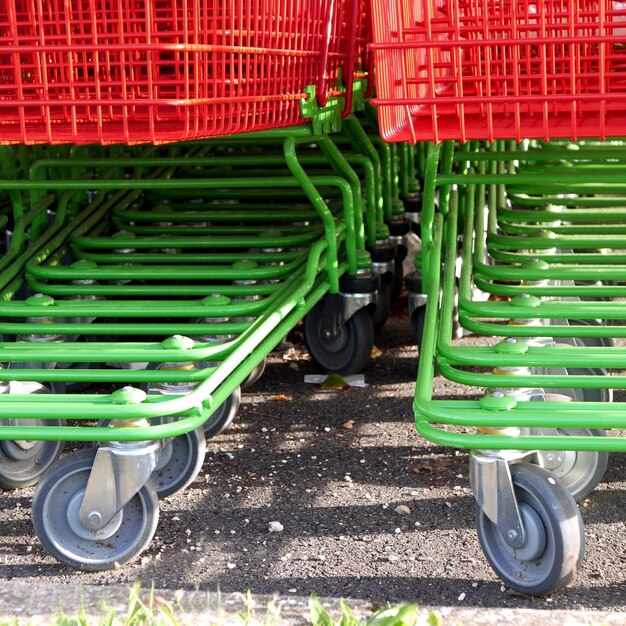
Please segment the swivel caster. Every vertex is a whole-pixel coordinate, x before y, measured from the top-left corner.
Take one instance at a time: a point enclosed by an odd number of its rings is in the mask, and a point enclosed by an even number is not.
[[[483,551],[491,566],[504,583],[516,591],[528,595],[539,595],[546,594],[565,586],[571,581],[576,571],[582,564],[584,557],[584,530],[579,510],[570,492],[552,472],[528,463],[518,463],[510,466],[511,477],[525,533],[525,541],[521,547],[511,547],[498,528],[478,505],[476,514],[477,534]]]
[[[391,292],[390,294],[391,302],[394,302],[399,297],[403,287],[404,283],[404,276],[403,259],[400,254],[399,254],[394,261],[394,267],[393,278],[391,286]]]
[[[393,283],[393,276],[389,274],[381,277],[380,288],[377,295],[377,305],[372,316],[372,320],[374,331],[376,334],[382,330],[389,316],[391,304],[391,298]]]
[[[59,441],[5,440],[0,442],[0,485],[4,488],[22,488],[34,485],[39,481],[42,475],[60,456],[66,442]],[[65,426],[65,420],[19,420],[19,426],[43,426],[52,428]],[[2,420],[0,424],[6,424],[6,420]]]
[[[425,322],[427,297],[423,292],[423,287],[420,273],[414,272],[405,278],[406,287],[409,292],[409,317],[411,325],[415,335],[418,351],[421,347]]]
[[[206,455],[206,439],[203,429],[199,427],[191,431],[163,441],[156,464],[150,476],[153,487],[159,498],[164,498],[183,490],[194,480],[201,470]],[[111,420],[99,420],[98,428],[108,428]],[[166,422],[168,418],[161,418],[152,421],[152,425],[160,425]],[[96,441],[95,445],[96,449],[100,444]]]
[[[66,456],[55,463],[42,478],[33,497],[32,516],[35,532],[45,549],[59,561],[79,570],[88,571],[99,571],[113,569],[132,561],[144,551],[154,536],[158,521],[159,508],[157,494],[152,484],[149,480],[113,518],[107,525],[98,530],[90,530],[81,521],[79,513],[96,454],[96,449],[88,449]]]
[[[369,361],[374,343],[374,330],[372,317],[366,308],[362,308],[357,311],[341,324],[334,333],[326,327],[325,310],[325,304],[322,300],[304,317],[304,334],[307,347],[313,361],[325,372],[346,375],[357,373],[363,369]]]
[[[0,442],[0,486],[4,488],[23,488],[36,484],[44,473],[60,456],[65,445],[64,441],[18,440],[5,440]],[[15,394],[50,393],[45,386],[35,382],[5,382],[1,383],[3,393]],[[31,419],[27,420],[0,420],[0,425],[48,427],[53,428],[65,426],[66,422],[62,419]]]

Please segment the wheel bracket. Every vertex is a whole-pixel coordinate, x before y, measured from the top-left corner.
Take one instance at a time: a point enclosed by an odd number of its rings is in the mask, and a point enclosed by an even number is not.
[[[80,520],[85,527],[92,530],[103,529],[115,516],[139,491],[149,478],[156,466],[162,445],[159,441],[134,443],[128,442],[110,442],[99,447],[91,471],[79,513]]]
[[[509,464],[511,459],[496,456],[491,452],[485,455],[480,451],[472,451],[470,457],[470,484],[477,502],[487,516],[497,527],[506,543],[512,548],[522,548],[526,541],[526,535],[513,486]]]
[[[377,295],[375,291],[370,293],[350,293],[328,294],[324,301],[324,307],[321,320],[321,331],[323,335],[328,334],[328,338],[337,336],[344,323],[360,310],[365,307],[372,304],[377,305]]]

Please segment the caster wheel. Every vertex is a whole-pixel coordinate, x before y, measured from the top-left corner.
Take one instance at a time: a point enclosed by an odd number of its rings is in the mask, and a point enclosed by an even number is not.
[[[204,461],[206,450],[206,439],[203,429],[200,427],[194,430],[170,439],[168,445],[162,449],[155,468],[150,476],[152,484],[159,498],[164,498],[184,489],[193,481],[200,471]],[[97,428],[107,428],[111,420],[98,420]],[[165,423],[166,419],[161,418],[152,421],[153,426]],[[100,442],[94,442],[96,450]]]
[[[584,556],[584,530],[579,510],[571,494],[553,473],[537,466],[525,463],[511,465],[511,475],[526,535],[526,541],[522,548],[514,549],[507,544],[497,527],[478,506],[476,516],[478,537],[482,548],[490,564],[499,577],[514,590],[527,595],[541,595],[565,586],[571,581],[576,570],[581,566]]]
[[[542,451],[537,452],[541,462],[541,466],[553,472],[568,489],[576,501],[580,501],[589,495],[602,480],[607,468],[609,456],[609,452],[587,451]],[[598,437],[605,436],[605,431],[601,429],[569,428],[556,430],[559,436],[593,436]],[[546,433],[543,429],[538,428],[530,430],[532,435],[542,435]]]
[[[546,400],[559,401],[592,402],[599,402],[610,403],[613,399],[613,390],[606,388],[572,388],[563,388],[551,389],[544,394]],[[589,376],[608,377],[607,369],[601,368],[558,368],[556,369],[549,368],[545,369],[533,370],[536,373],[552,375],[566,375],[570,376],[577,375],[591,377]]]
[[[372,318],[368,311],[364,309],[358,311],[344,323],[335,336],[331,337],[324,337],[322,333],[322,318],[324,310],[324,305],[321,301],[308,313],[304,320],[304,332],[306,345],[313,361],[325,372],[346,375],[357,373],[368,363],[374,343],[374,332]]]
[[[160,453],[157,464],[151,475],[151,480],[159,498],[167,497],[184,489],[194,480],[202,468],[206,451],[206,439],[203,429],[199,427],[187,433],[172,438],[167,445]]]
[[[4,488],[23,488],[36,484],[42,475],[60,456],[65,445],[64,441],[43,441],[8,440],[0,442],[0,485]],[[19,426],[35,426],[56,427],[65,426],[65,420],[19,420]],[[0,425],[4,422],[0,421]]]
[[[265,359],[255,367],[245,380],[242,382],[241,387],[242,389],[246,389],[253,385],[260,379],[264,372],[266,367],[266,359]]]
[[[393,278],[391,286],[391,295],[390,293],[391,302],[394,302],[399,297],[404,285],[404,280],[403,257],[402,259],[399,254],[396,258],[394,262],[394,267]]]
[[[85,528],[79,517],[79,511],[96,454],[96,449],[88,449],[65,457],[55,463],[43,477],[34,494],[32,506],[32,518],[35,531],[43,546],[58,560],[76,569],[87,571],[100,571],[116,568],[134,559],[147,547],[155,533],[158,521],[158,499],[153,486],[149,480],[104,529],[95,531]]]
[[[613,347],[614,343],[613,339],[609,337],[586,337],[582,338],[574,338],[574,345],[585,347]],[[601,326],[594,320],[569,320],[570,326]]]
[[[372,320],[375,334],[376,333],[380,332],[384,326],[389,316],[391,301],[391,293],[392,285],[391,281],[381,279],[381,285],[378,294],[378,299],[376,307],[372,316]]]
[[[569,394],[573,392],[574,396],[571,400],[587,402],[612,402],[613,398],[613,390],[605,388],[580,388],[569,390]],[[573,375],[596,376],[608,377],[608,373],[606,369],[602,368],[567,368],[567,375]]]
[[[426,306],[419,306],[413,311],[410,322],[416,338],[416,344],[418,348],[418,351],[420,351],[422,342],[425,322],[426,312]]]
[[[65,443],[61,441],[46,441],[6,440],[0,442],[0,486],[4,488],[23,488],[36,484],[42,475],[60,456],[64,447]],[[35,394],[50,393],[50,389],[44,385],[36,382],[11,382],[9,389],[9,394]],[[38,419],[13,421],[0,420],[0,425],[16,424],[21,426],[54,427],[66,426],[66,421],[61,419],[50,420]]]
[[[202,425],[202,429],[206,438],[209,438],[217,435],[224,431],[232,422],[237,414],[241,399],[241,390],[238,386],[226,400]]]

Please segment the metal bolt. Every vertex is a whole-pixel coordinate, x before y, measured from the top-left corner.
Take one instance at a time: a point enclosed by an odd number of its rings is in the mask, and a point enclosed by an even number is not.
[[[493,398],[498,398],[496,399],[504,398],[505,394],[502,392],[494,392],[492,395]]]
[[[331,339],[332,335],[331,331],[327,330],[326,330],[322,332],[322,334],[324,339]]]
[[[126,392],[130,392],[134,391],[134,387],[131,386],[131,385],[127,385],[122,388],[122,391]]]
[[[97,511],[93,511],[89,513],[88,518],[89,523],[93,525],[94,526],[98,526],[101,524],[102,518],[101,514]]]
[[[531,297],[530,294],[526,293],[525,293],[520,296],[523,298],[529,298]]]
[[[516,343],[516,339],[512,337],[509,337],[505,339],[505,343],[510,344],[514,344]]]
[[[510,541],[514,541],[517,539],[518,535],[517,531],[513,529],[511,529],[507,531],[507,536]]]
[[[550,453],[549,452],[546,456],[546,459],[548,463],[552,463],[555,461],[555,457],[554,454]]]

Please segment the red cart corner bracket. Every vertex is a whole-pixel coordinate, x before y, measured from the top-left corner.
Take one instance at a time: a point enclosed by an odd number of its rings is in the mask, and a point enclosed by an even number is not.
[[[303,123],[298,105],[308,84],[332,90],[349,46],[345,32],[350,22],[347,1],[323,0],[31,0],[0,0],[0,143],[162,143],[277,128]]]
[[[538,139],[624,136],[626,130],[626,2],[619,0],[372,0],[372,5],[377,91],[381,132],[387,141],[453,140]]]

